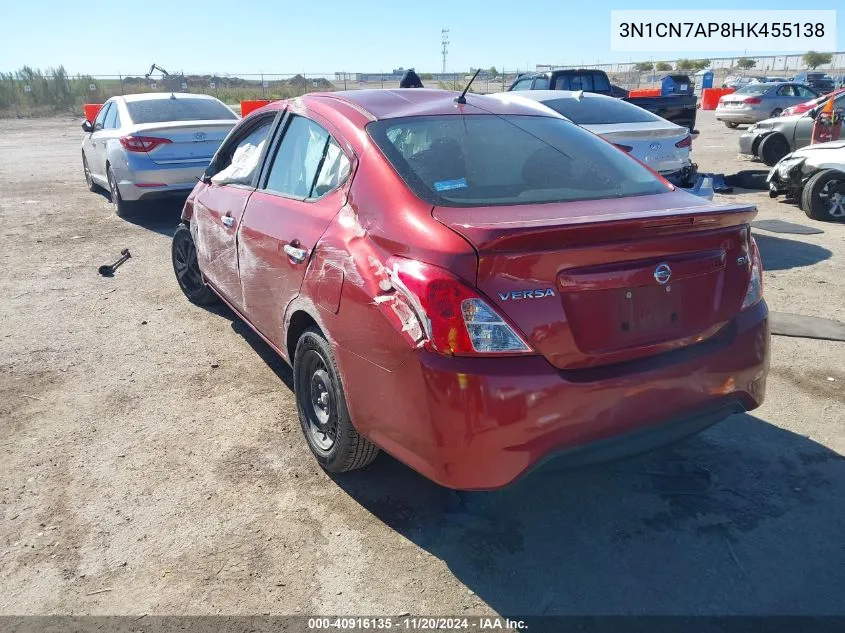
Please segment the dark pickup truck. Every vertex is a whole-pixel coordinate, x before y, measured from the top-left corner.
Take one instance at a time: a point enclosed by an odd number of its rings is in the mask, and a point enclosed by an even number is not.
[[[542,72],[529,73],[519,76],[510,87],[509,91],[520,90],[581,90],[621,98],[674,123],[694,130],[697,111],[697,97],[693,94],[677,94],[655,97],[630,97],[625,89],[612,85],[606,73],[600,70],[590,69],[565,69]]]

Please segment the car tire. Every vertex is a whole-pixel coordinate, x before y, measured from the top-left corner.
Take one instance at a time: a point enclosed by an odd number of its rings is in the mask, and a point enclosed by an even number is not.
[[[124,201],[120,195],[119,189],[117,185],[117,181],[113,171],[110,166],[107,169],[107,177],[108,179],[111,202],[118,217],[125,218],[131,215],[132,208],[131,203]]]
[[[728,121],[724,121],[724,123],[729,129],[733,129],[737,128],[739,124],[735,122]]]
[[[775,108],[770,114],[770,118],[775,118],[780,117],[783,111],[781,108]]]
[[[220,302],[217,295],[205,284],[198,263],[195,245],[189,228],[185,224],[180,224],[175,231],[172,242],[171,251],[173,268],[180,288],[189,301],[197,305],[208,305]]]
[[[293,364],[294,390],[301,427],[307,443],[317,461],[323,469],[331,473],[342,473],[362,468],[370,464],[378,456],[379,448],[358,433],[351,421],[339,373],[329,343],[318,328],[312,327],[305,330],[297,342]]]
[[[845,172],[833,169],[827,169],[814,174],[806,183],[801,194],[800,206],[808,217],[816,220],[845,222]]]
[[[768,166],[773,166],[782,158],[790,152],[790,147],[786,137],[779,133],[773,133],[763,138],[760,142],[758,147],[757,156]]]
[[[86,186],[90,192],[96,192],[99,190],[99,186],[94,181],[89,167],[86,155],[85,155],[83,151],[82,157],[84,174],[86,182]]]

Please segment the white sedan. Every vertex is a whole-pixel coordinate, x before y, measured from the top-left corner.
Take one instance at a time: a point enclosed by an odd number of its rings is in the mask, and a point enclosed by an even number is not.
[[[691,188],[696,182],[696,168],[690,157],[692,138],[687,128],[679,126],[628,102],[608,96],[580,91],[548,90],[533,90],[528,91],[497,93],[487,95],[505,102],[516,102],[535,101],[557,112],[574,123],[600,136],[622,149],[678,186]]]

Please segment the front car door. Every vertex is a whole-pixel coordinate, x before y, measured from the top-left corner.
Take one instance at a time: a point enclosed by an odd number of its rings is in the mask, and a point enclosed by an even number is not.
[[[258,188],[250,199],[240,227],[238,244],[245,311],[253,325],[279,349],[285,349],[283,337],[283,321],[287,307],[299,292],[313,249],[335,216],[345,204],[355,158],[350,148],[329,123],[321,118],[296,114],[288,116],[284,123],[284,130],[274,142],[264,168]]]
[[[242,310],[243,306],[237,252],[237,230],[249,198],[253,191],[274,123],[279,112],[273,111],[244,122],[227,140],[221,147],[212,163],[210,182],[204,182],[193,198],[193,210],[191,229],[197,249],[197,260],[205,278],[235,309]]]
[[[112,101],[108,101],[100,109],[92,125],[92,132],[88,133],[84,143],[85,156],[93,178],[103,183],[107,182],[105,171],[105,165],[106,143],[104,136],[104,124],[109,112],[114,106]]]

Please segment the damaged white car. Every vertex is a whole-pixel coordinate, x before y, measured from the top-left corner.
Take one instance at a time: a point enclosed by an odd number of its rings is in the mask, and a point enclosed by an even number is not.
[[[767,178],[771,198],[783,195],[794,200],[809,217],[816,220],[845,222],[845,139],[807,146],[786,155],[773,167]]]

